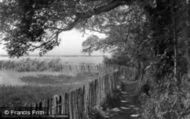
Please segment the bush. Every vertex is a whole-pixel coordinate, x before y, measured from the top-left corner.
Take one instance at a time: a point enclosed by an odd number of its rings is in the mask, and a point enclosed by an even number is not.
[[[142,104],[142,118],[145,119],[189,119],[190,115],[190,92],[186,90],[179,90],[171,89],[167,89],[161,92],[157,91],[160,89],[157,89],[151,97],[152,98],[147,98]]]

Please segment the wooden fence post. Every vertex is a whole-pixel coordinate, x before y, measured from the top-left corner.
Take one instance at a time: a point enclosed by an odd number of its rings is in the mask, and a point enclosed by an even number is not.
[[[86,84],[79,88],[71,91],[72,92],[65,93],[62,95],[55,95],[51,98],[44,101],[41,101],[34,106],[35,108],[40,109],[44,107],[47,107],[47,111],[48,115],[52,115],[61,114],[69,115],[69,119],[81,119],[88,118],[88,114],[92,112],[92,109],[96,106],[100,106],[105,103],[106,100],[108,96],[110,97],[114,96],[113,90],[114,91],[117,87],[117,83],[120,81],[117,81],[120,74],[118,73],[122,73],[124,75],[128,75],[126,71],[125,67],[119,67],[117,66],[111,67],[108,65],[106,65],[107,69],[105,69],[105,66],[101,65],[93,66],[93,67],[89,65],[78,65],[74,67],[70,65],[62,65],[62,69],[68,71],[83,72],[87,72],[85,71],[91,72],[99,70],[100,72],[99,76],[96,80],[90,81]],[[115,72],[114,71],[116,67],[119,71]]]

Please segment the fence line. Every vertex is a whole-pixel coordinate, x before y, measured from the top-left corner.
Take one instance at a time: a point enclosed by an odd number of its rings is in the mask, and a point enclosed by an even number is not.
[[[104,104],[108,96],[113,98],[113,93],[116,89],[119,82],[118,79],[120,74],[124,75],[134,75],[134,73],[128,74],[127,73],[127,71],[132,70],[133,72],[133,69],[129,69],[124,67],[112,66],[113,67],[105,66],[108,67],[102,66],[98,66],[99,70],[100,72],[104,72],[96,79],[91,81],[79,88],[75,90],[73,90],[62,95],[55,95],[50,99],[45,100],[35,104],[36,109],[40,109],[42,106],[47,107],[47,111],[49,115],[53,116],[62,115],[69,115],[69,119],[84,119],[88,118],[88,116],[93,110],[95,108]]]

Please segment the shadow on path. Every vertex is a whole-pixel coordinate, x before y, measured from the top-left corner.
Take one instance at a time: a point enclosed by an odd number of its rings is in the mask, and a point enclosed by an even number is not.
[[[112,109],[111,116],[109,119],[140,119],[140,111],[139,113],[140,106],[140,102],[138,100],[136,94],[135,96],[135,91],[137,84],[135,83],[131,83],[129,84],[125,84],[122,93],[121,91],[121,96],[120,105],[119,105],[116,107]]]

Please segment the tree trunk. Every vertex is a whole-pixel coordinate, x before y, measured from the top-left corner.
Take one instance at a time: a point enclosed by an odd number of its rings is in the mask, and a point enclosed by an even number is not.
[[[172,22],[173,32],[173,48],[174,54],[173,59],[174,67],[173,71],[174,77],[174,81],[177,83],[178,87],[181,83],[181,81],[178,76],[177,71],[177,66],[178,52],[177,45],[178,43],[177,30],[176,26],[177,28],[176,24],[177,26],[176,20],[177,22],[176,17],[176,13],[177,15],[176,11],[178,11],[176,9],[177,5],[176,0],[172,0],[173,4],[172,2],[172,18],[173,16],[172,20],[173,24]]]
[[[190,54],[189,56],[190,52],[189,54],[190,48],[189,49],[190,45],[190,41],[189,43],[190,38],[189,40],[188,35],[189,35],[188,32],[186,32],[186,37],[187,35],[186,39],[187,37],[185,44],[186,45],[185,49],[186,47],[185,52],[185,57],[188,65],[187,66],[187,71],[188,69],[187,74],[187,78],[190,79]],[[189,0],[186,0],[186,9],[187,7],[186,12],[186,19],[187,17],[186,22],[186,27],[187,29],[186,30],[188,31],[190,27],[190,21],[189,23],[190,18],[189,13]]]
[[[177,75],[177,41],[176,28],[176,23],[175,16],[173,16],[174,18],[173,17],[174,21],[173,19],[174,27],[173,34],[174,46],[173,44],[174,52],[174,72],[173,70],[174,74],[174,80],[177,81],[179,81]],[[180,82],[178,82],[178,83],[179,83]]]

